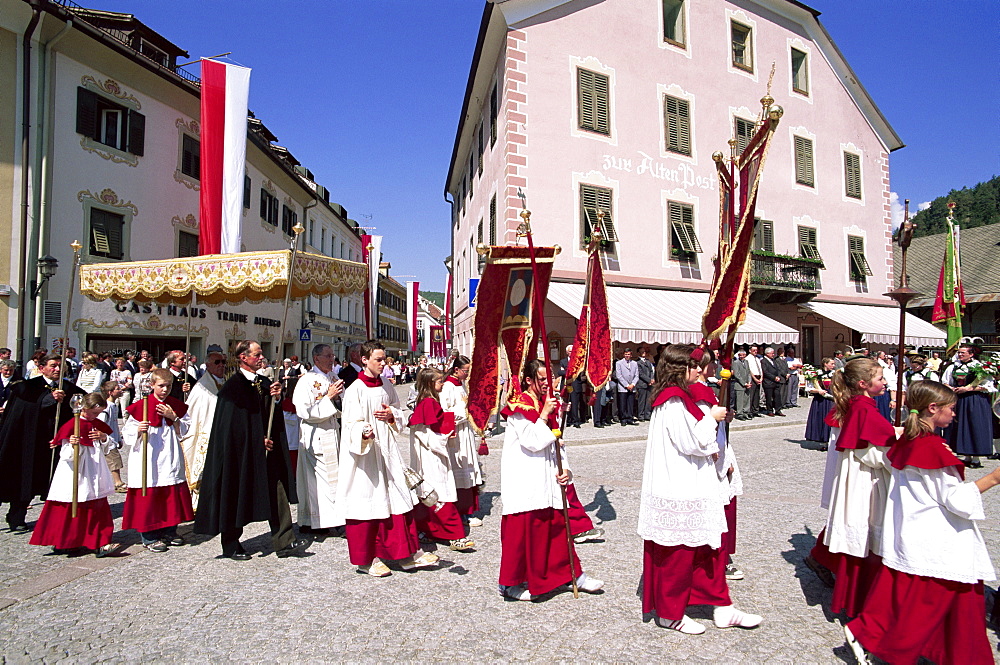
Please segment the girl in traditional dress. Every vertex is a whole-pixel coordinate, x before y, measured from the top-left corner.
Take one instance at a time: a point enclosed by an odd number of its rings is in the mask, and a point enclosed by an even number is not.
[[[832,377],[835,370],[835,362],[832,358],[824,357],[821,362],[822,369],[819,374],[810,380],[809,392],[814,395],[808,416],[805,431],[805,439],[822,443],[825,451],[830,437],[830,426],[824,421],[833,406],[832,383]]]
[[[992,431],[991,394],[997,391],[994,382],[985,372],[979,357],[981,350],[976,345],[962,344],[956,355],[956,361],[944,370],[942,382],[952,387],[957,395],[956,417],[945,433],[945,437],[956,454],[964,456],[966,467],[979,468],[983,465],[975,457],[988,456],[993,452]]]
[[[423,482],[437,493],[438,503],[431,508],[419,502],[415,507],[415,520],[418,531],[422,532],[426,543],[440,540],[447,541],[452,551],[469,551],[475,547],[475,542],[465,537],[465,527],[456,506],[457,494],[449,453],[449,449],[457,446],[453,413],[444,411],[438,397],[444,382],[444,375],[435,369],[428,368],[420,371],[416,380],[417,398],[416,406],[409,420],[411,467],[423,476]]]
[[[111,544],[114,526],[107,497],[116,491],[104,455],[117,444],[110,435],[111,429],[97,418],[108,405],[101,393],[90,393],[83,398],[79,436],[74,434],[76,416],[63,425],[50,445],[54,448],[60,448],[59,459],[45,504],[30,540],[30,544],[52,546],[55,553],[68,553],[83,548],[93,550],[98,558],[116,552],[119,546]],[[72,517],[72,498],[74,479],[78,489],[77,515]],[[74,445],[78,445],[78,459],[79,477],[74,478]]]
[[[122,434],[129,451],[128,489],[124,510],[122,528],[139,530],[144,546],[151,551],[160,553],[168,551],[168,546],[184,546],[185,540],[177,534],[177,524],[193,520],[194,516],[185,470],[185,462],[180,440],[187,428],[187,421],[182,419],[187,412],[187,406],[179,400],[169,396],[174,377],[169,369],[158,368],[152,371],[152,394],[127,408],[131,418],[126,424]],[[146,490],[143,490],[143,454],[146,447],[147,465]],[[148,433],[148,445],[143,438],[143,433]],[[148,399],[148,406],[144,415],[144,404]]]
[[[479,487],[484,482],[479,461],[477,436],[469,421],[467,408],[468,396],[465,385],[471,367],[469,358],[460,355],[456,357],[440,392],[440,402],[443,409],[453,414],[455,423],[456,437],[455,443],[449,447],[450,464],[457,492],[457,501],[456,506],[464,521],[470,526],[482,526],[482,520],[474,515],[479,509]]]
[[[886,452],[901,431],[891,426],[878,410],[874,398],[885,391],[886,383],[881,365],[873,359],[859,358],[847,363],[842,371],[833,375],[832,384],[835,404],[832,421],[842,425],[836,441],[836,466],[830,489],[828,521],[812,553],[814,559],[833,572],[835,579],[831,609],[834,614],[843,611],[850,617],[858,616],[875,575],[881,567],[881,545],[882,523],[888,489],[889,476]]]
[[[964,482],[964,465],[936,432],[952,423],[957,397],[951,389],[935,381],[925,380],[911,384],[908,395],[910,410],[901,439],[890,449],[891,483],[882,537],[883,566],[879,571],[860,615],[843,628],[848,642],[860,662],[868,663],[866,651],[890,663],[915,663],[922,656],[940,665],[993,663],[992,649],[986,633],[983,581],[995,579],[995,573],[977,521],[985,519],[982,493],[1000,483],[1000,467],[976,482]]]
[[[714,623],[719,628],[735,626],[751,628],[760,624],[762,617],[742,612],[732,606],[725,574],[727,556],[722,546],[722,535],[727,529],[724,507],[720,500],[719,481],[714,458],[720,451],[717,437],[718,423],[726,418],[727,410],[719,405],[710,407],[707,414],[697,405],[687,387],[698,379],[703,351],[690,346],[674,344],[662,351],[656,369],[651,416],[643,474],[638,533],[645,540],[642,594],[643,613],[654,617],[658,625],[687,634],[702,634],[706,628],[685,614],[686,606],[696,604],[714,605]]]

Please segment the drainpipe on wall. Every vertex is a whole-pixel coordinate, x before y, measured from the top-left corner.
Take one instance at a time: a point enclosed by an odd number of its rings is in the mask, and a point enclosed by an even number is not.
[[[20,286],[17,319],[17,336],[15,357],[23,366],[27,359],[24,346],[25,340],[25,326],[27,322],[25,315],[26,304],[30,297],[31,270],[36,269],[34,264],[29,264],[26,257],[28,246],[29,190],[29,170],[31,91],[31,40],[39,22],[42,11],[38,0],[31,0],[32,16],[24,32],[22,44],[22,122],[21,167],[20,252]]]
[[[35,154],[36,167],[33,171],[33,208],[36,212],[36,224],[32,225],[32,238],[29,246],[28,265],[35,265],[39,257],[47,254],[48,234],[50,223],[50,215],[48,206],[51,195],[50,160],[49,149],[52,130],[50,120],[55,114],[48,112],[53,102],[49,89],[49,55],[52,49],[72,27],[72,21],[67,19],[62,29],[43,46],[38,72],[38,103],[36,131],[36,141],[39,147]],[[29,321],[34,321],[30,337],[37,349],[42,346],[40,335],[43,324],[43,308],[38,306],[38,299],[31,299],[26,313]],[[68,317],[72,314],[66,310],[63,315]],[[56,77],[53,71],[52,81]]]

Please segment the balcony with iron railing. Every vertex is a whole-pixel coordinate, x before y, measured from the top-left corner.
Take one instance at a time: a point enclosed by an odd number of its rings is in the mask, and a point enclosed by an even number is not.
[[[825,267],[822,260],[809,259],[765,252],[753,252],[751,259],[751,271],[750,280],[752,288],[751,298],[756,302],[763,304],[798,303],[807,302],[817,295],[821,288],[820,270]]]
[[[142,37],[135,32],[125,31],[113,28],[88,19],[88,9],[70,0],[48,0],[51,4],[61,7],[72,14],[76,19],[84,22],[103,33],[115,41],[129,49],[136,55],[162,71],[167,72],[195,85],[200,86],[200,78],[179,67],[163,62],[162,53],[144,52],[152,49],[144,49]]]

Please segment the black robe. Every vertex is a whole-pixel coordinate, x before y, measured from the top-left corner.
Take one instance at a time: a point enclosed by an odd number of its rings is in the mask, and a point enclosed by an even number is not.
[[[0,502],[29,501],[36,496],[45,497],[48,493],[51,475],[51,451],[49,444],[54,436],[57,404],[44,377],[36,378],[12,384],[0,423]],[[70,397],[75,394],[86,394],[83,390],[65,379],[63,389],[66,394],[59,416],[60,426],[71,419],[73,414],[69,404]]]
[[[260,391],[238,370],[220,389],[201,482],[199,502],[193,529],[199,534],[212,535],[241,528],[248,523],[269,520],[277,483],[283,484],[290,504],[296,502],[294,476],[284,430],[284,421],[278,401],[273,405],[276,410],[272,431],[273,450],[265,451],[264,438],[271,400],[269,394],[271,380],[258,375]]]
[[[190,374],[185,371],[183,375],[183,380],[175,374],[174,378],[169,396],[182,402],[186,401],[184,392],[183,391],[183,385],[186,381],[192,390],[197,382]]]

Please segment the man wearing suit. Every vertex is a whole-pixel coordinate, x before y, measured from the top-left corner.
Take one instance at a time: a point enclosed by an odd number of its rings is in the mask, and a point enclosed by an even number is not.
[[[741,420],[747,420],[751,418],[749,408],[751,389],[754,384],[746,358],[746,350],[740,349],[732,363],[732,378],[731,387],[735,400],[736,419]]]
[[[846,363],[843,350],[837,350],[835,353],[834,364],[835,362],[835,369],[842,369]]]
[[[784,376],[776,362],[774,348],[768,347],[765,351],[765,355],[761,362],[763,377],[763,388],[765,396],[765,411],[767,416],[785,416],[781,411],[781,389],[786,383],[787,366],[785,370],[786,374]]]
[[[761,362],[761,358],[758,354],[758,346],[752,344],[746,357],[746,361],[751,375],[752,384],[750,389],[749,402],[749,415],[751,418],[760,416],[761,389],[763,378]]]
[[[648,353],[646,348],[642,347],[639,352],[639,357],[637,361],[639,378],[636,389],[637,399],[638,421],[649,421],[651,414],[649,391],[654,379],[654,368],[652,362],[647,358]]]
[[[168,353],[166,357],[167,366],[174,378],[169,396],[181,401],[184,401],[186,395],[191,389],[196,382],[192,376],[186,370],[186,357],[183,351],[176,350]]]
[[[780,354],[775,353],[773,361],[783,379],[779,387],[776,399],[776,406],[779,410],[785,408],[789,403],[789,382],[788,378],[790,374],[790,369],[788,364],[784,357],[784,352]]]
[[[638,365],[632,358],[631,349],[625,349],[622,359],[618,360],[615,367],[618,386],[617,396],[618,400],[619,421],[622,426],[639,424],[635,419],[636,395],[635,389],[639,378]]]
[[[344,381],[344,389],[348,387],[355,381],[362,370],[361,364],[361,344],[357,343],[350,346],[348,352],[348,357],[349,363],[342,368],[338,374],[338,378]]]

